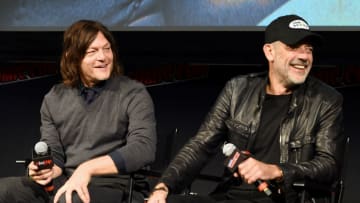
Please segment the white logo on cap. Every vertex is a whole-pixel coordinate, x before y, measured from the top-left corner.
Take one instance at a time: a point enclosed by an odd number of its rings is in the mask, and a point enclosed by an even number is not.
[[[309,30],[309,27],[307,23],[302,20],[298,19],[296,20],[294,20],[289,23],[289,28],[296,29],[302,29]]]

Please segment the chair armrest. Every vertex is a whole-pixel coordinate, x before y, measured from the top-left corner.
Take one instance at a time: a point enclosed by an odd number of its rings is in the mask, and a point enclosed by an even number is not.
[[[329,197],[329,201],[332,202],[341,202],[343,194],[343,182],[341,181],[334,182],[333,184],[328,184],[315,182],[315,181],[304,180],[302,181],[297,181],[293,183],[293,188],[301,194],[301,201],[299,202],[306,202],[306,197],[309,192],[318,195],[319,193],[324,194]]]
[[[329,184],[321,183],[313,181],[305,180],[301,180],[303,181],[297,181],[293,183],[293,185],[294,189],[299,190],[305,190],[318,191],[329,192],[333,192],[337,190],[337,185],[339,184]]]
[[[163,172],[159,171],[148,169],[141,169],[133,173],[136,174],[141,175],[149,177],[157,177],[157,178],[161,177],[162,173]]]

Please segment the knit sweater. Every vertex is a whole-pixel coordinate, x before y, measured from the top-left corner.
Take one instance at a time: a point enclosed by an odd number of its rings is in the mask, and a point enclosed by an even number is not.
[[[41,140],[46,142],[50,146],[54,159],[55,164],[62,168],[65,173],[69,175],[82,163],[90,159],[104,155],[110,155],[118,169],[119,173],[123,173],[132,172],[151,162],[155,159],[156,135],[156,126],[153,103],[151,98],[146,89],[142,84],[123,76],[108,79],[103,89],[95,100],[88,105],[80,95],[79,88],[68,87],[62,84],[57,84],[46,94],[41,107]]]

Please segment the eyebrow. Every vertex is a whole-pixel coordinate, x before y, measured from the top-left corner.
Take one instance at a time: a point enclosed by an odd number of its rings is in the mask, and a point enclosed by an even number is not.
[[[95,46],[91,45],[86,49],[98,49],[98,47],[103,47],[110,46],[111,48],[111,44],[109,42],[105,43],[106,44],[99,46]]]

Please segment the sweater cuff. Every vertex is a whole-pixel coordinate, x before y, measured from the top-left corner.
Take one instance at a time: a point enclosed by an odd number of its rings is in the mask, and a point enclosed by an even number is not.
[[[119,173],[122,172],[127,172],[126,169],[124,158],[123,158],[121,153],[117,151],[113,151],[115,152],[111,152],[109,155],[112,159],[114,162],[117,169]]]
[[[53,157],[53,161],[55,165],[56,165],[63,170],[64,170],[64,169],[65,165],[64,167],[64,162],[59,159],[58,159],[55,157]]]

